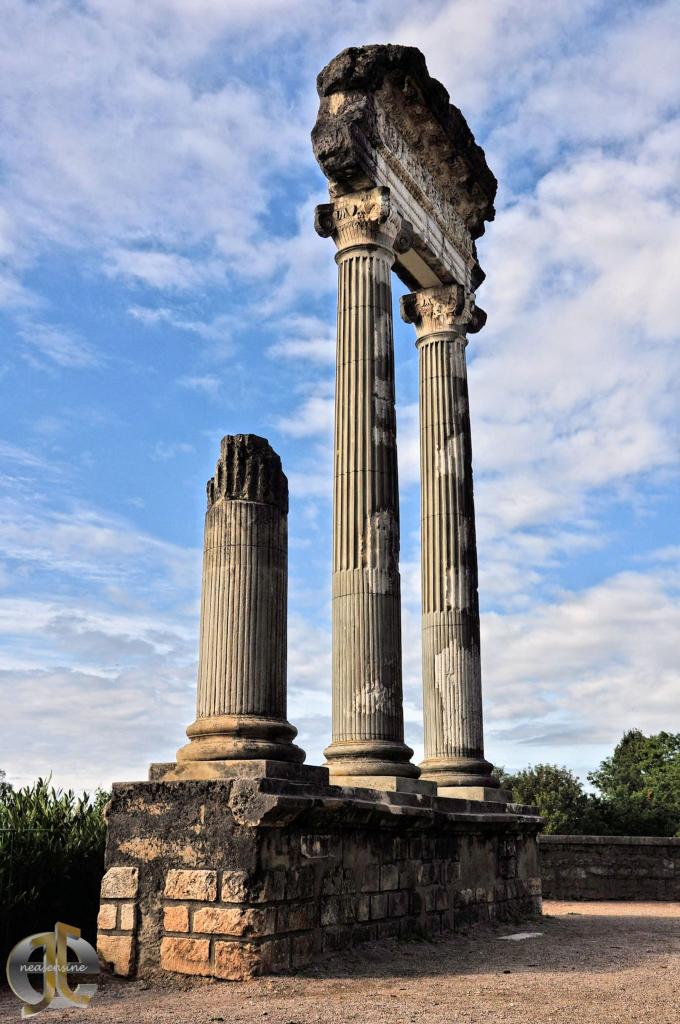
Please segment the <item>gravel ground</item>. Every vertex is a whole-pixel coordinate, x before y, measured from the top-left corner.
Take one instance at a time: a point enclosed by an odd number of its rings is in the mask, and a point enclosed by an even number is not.
[[[680,903],[561,903],[545,901],[545,916],[525,926],[477,929],[436,942],[382,943],[368,946],[295,976],[259,979],[245,983],[199,982],[163,990],[107,977],[88,1010],[51,1010],[45,1020],[90,1024],[166,1024],[208,1024],[212,1022],[275,1024],[464,1024],[549,1024],[601,1024],[611,1022],[671,1024],[680,1023]],[[0,994],[0,1022],[19,1020],[19,1002],[8,991]],[[501,936],[529,931],[543,933],[537,938],[508,941]]]

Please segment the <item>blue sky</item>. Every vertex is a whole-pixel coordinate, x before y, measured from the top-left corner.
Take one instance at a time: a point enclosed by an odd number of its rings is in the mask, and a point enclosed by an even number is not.
[[[204,490],[225,432],[265,434],[281,455],[291,483],[289,711],[311,763],[318,763],[330,733],[330,473],[335,285],[333,246],[313,233],[313,208],[326,194],[308,142],[316,111],[315,74],[344,46],[387,40],[418,45],[467,118],[500,182],[497,217],[479,246],[487,280],[477,294],[489,324],[468,346],[479,542],[487,755],[510,769],[549,759],[585,775],[628,727],[680,730],[679,344],[680,182],[680,9],[677,4],[513,0],[397,2],[130,0],[0,0],[0,396],[0,698],[3,714],[0,765],[18,785],[52,770],[56,782],[82,787],[144,777],[149,761],[171,759],[193,717]],[[422,755],[418,584],[417,360],[412,329],[396,318],[407,739]]]

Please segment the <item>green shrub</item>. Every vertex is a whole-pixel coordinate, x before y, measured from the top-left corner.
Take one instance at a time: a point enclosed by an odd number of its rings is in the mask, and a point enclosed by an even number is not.
[[[96,937],[96,922],[101,878],[103,873],[106,827],[102,812],[110,794],[98,790],[91,799],[87,793],[77,797],[73,791],[56,790],[47,780],[39,779],[35,784],[16,790],[7,785],[0,786],[0,950],[3,960],[13,945],[28,934],[52,930],[57,920],[80,927],[85,938],[92,942]]]

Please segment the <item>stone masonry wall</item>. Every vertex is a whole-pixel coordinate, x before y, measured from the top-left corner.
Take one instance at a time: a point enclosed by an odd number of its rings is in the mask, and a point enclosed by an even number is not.
[[[680,838],[543,835],[539,842],[543,896],[550,899],[569,900],[680,900]]]
[[[505,920],[540,913],[540,885],[535,837],[540,819],[507,813],[473,814],[465,802],[362,791],[366,798],[349,800],[339,788],[327,787],[315,797],[279,782],[215,781],[116,785],[108,816],[109,834],[99,927],[99,952],[122,975],[149,975],[159,970],[234,979],[298,968],[359,942],[417,934],[431,936],[471,922]],[[459,806],[456,813],[435,812],[433,804]]]

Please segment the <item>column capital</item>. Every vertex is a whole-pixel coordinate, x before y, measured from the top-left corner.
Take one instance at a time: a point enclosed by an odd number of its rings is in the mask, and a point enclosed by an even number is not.
[[[402,319],[408,323],[413,323],[416,328],[418,342],[429,335],[443,332],[456,334],[464,338],[467,333],[475,333],[481,329],[486,321],[486,313],[480,308],[476,306],[474,293],[465,289],[463,285],[455,283],[422,289],[401,297],[400,307]]]
[[[396,210],[390,196],[390,189],[386,187],[377,187],[342,196],[329,203],[318,205],[315,211],[315,230],[323,237],[332,237],[340,251],[356,246],[379,246],[395,253],[405,252],[411,247],[413,235],[412,227]]]

